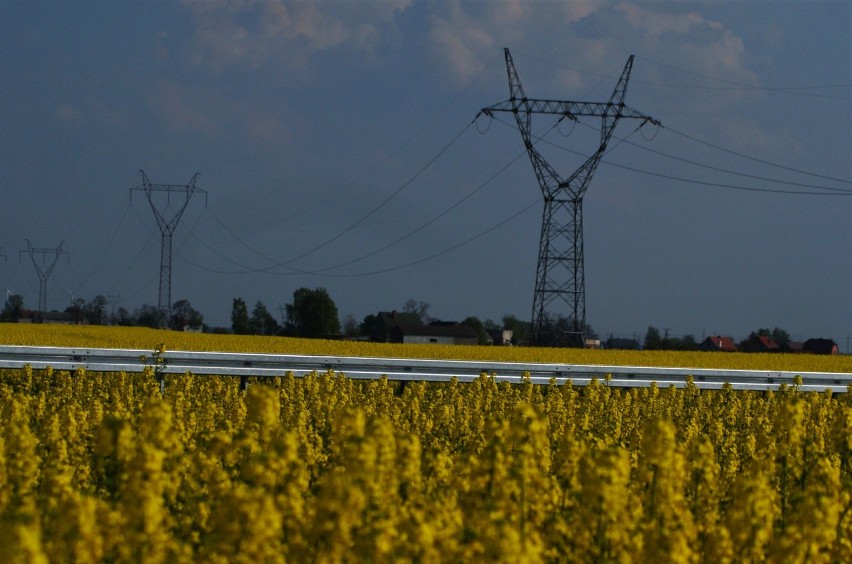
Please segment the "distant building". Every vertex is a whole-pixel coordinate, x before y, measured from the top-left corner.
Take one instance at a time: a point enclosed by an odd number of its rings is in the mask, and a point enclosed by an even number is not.
[[[804,342],[802,349],[802,352],[814,354],[832,354],[834,355],[839,354],[839,349],[837,344],[831,339],[817,338],[813,338]]]
[[[788,341],[779,345],[781,352],[790,353],[802,353],[803,351],[804,341]]]
[[[476,330],[471,327],[457,323],[449,324],[445,321],[437,324],[404,327],[400,325],[392,329],[391,342],[418,344],[440,344],[463,345],[477,345],[479,340]]]
[[[508,329],[493,329],[487,331],[491,338],[494,345],[503,346],[508,346],[513,344],[513,331]]]
[[[390,341],[394,332],[398,329],[405,331],[411,328],[419,327],[423,326],[420,318],[418,314],[399,312],[395,310],[389,312],[385,311],[379,312],[371,335],[370,336],[373,341],[380,342],[386,342]]]
[[[760,353],[769,352],[780,352],[781,350],[777,343],[770,337],[752,333],[748,338],[740,344],[740,350],[744,352],[756,352]]]
[[[736,352],[737,348],[734,339],[728,336],[721,336],[717,335],[708,337],[699,345],[699,350],[704,351]]]

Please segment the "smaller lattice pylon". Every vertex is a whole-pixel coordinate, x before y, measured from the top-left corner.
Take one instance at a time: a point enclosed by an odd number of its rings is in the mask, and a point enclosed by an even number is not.
[[[67,252],[62,249],[64,242],[63,240],[56,248],[35,248],[26,238],[27,249],[19,251],[19,260],[24,253],[28,253],[35,268],[40,282],[38,312],[45,313],[47,306],[47,281],[51,274],[59,258],[62,254],[66,255],[68,261],[70,262],[70,257]],[[41,264],[34,258],[37,254],[42,255],[42,260]],[[52,260],[48,259],[52,255]]]
[[[165,184],[157,184],[151,183],[144,171],[140,170],[142,178],[142,185],[131,189],[131,201],[133,191],[142,190],[146,196],[161,232],[161,249],[160,278],[158,300],[158,309],[165,311],[170,314],[171,308],[172,238],[173,234],[192,196],[197,192],[204,193],[206,202],[206,192],[196,186],[196,181],[200,173],[195,173],[189,182],[185,185]],[[181,194],[185,197],[171,214],[167,213],[170,207],[171,198],[174,193]],[[155,201],[154,194],[160,192],[166,193],[167,199],[167,207],[161,210]]]

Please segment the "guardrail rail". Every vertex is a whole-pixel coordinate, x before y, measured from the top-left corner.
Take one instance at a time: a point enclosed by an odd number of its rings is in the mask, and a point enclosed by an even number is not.
[[[162,390],[166,375],[186,374],[231,376],[239,377],[243,390],[247,387],[249,378],[281,377],[290,372],[299,377],[314,371],[323,372],[332,370],[354,379],[378,379],[384,376],[390,380],[444,382],[455,378],[463,382],[471,382],[485,372],[501,382],[520,383],[526,380],[534,384],[564,384],[569,381],[575,385],[584,386],[596,378],[613,387],[649,387],[653,383],[660,387],[685,387],[690,378],[699,389],[719,389],[729,383],[733,389],[762,391],[779,389],[782,385],[796,386],[803,391],[817,391],[848,392],[852,383],[852,373],[750,370],[544,363],[443,360],[395,358],[183,351],[167,350],[157,357],[153,350],[25,346],[0,346],[0,368],[18,368],[28,365],[35,369],[75,370],[141,372],[148,366],[156,367]]]

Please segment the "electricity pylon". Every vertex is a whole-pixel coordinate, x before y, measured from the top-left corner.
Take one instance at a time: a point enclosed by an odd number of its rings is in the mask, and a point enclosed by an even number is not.
[[[62,250],[63,240],[55,249],[43,248],[34,248],[28,239],[26,239],[27,249],[19,251],[19,261],[22,253],[28,253],[36,270],[40,282],[38,311],[42,313],[46,312],[47,302],[47,281],[53,270],[60,256],[64,253],[70,262],[70,258],[67,252]],[[36,253],[42,255],[42,262],[40,265],[35,258]],[[49,255],[53,256],[52,261],[48,260]]]
[[[608,102],[578,102],[527,98],[507,47],[505,53],[510,95],[508,100],[482,109],[481,113],[490,116],[496,112],[509,112],[513,113],[541,189],[544,201],[544,206],[533,305],[531,339],[534,344],[544,346],[568,346],[581,347],[585,345],[585,301],[582,200],[620,118],[634,118],[657,124],[655,120],[623,104],[633,59],[631,54]],[[566,179],[562,178],[534,147],[531,124],[533,114],[557,115],[575,121],[581,117],[601,117],[600,145],[592,155]],[[558,326],[551,312],[552,303],[561,301],[568,305],[567,326]]]
[[[204,193],[206,198],[206,191],[196,187],[196,180],[200,173],[195,173],[187,185],[152,184],[144,171],[140,170],[143,184],[131,189],[131,201],[133,190],[144,190],[161,232],[161,251],[160,274],[158,301],[158,309],[171,313],[171,282],[172,260],[172,236],[192,196],[196,192]],[[172,193],[183,193],[186,199],[179,203],[171,214],[166,214],[171,207],[170,202]],[[155,192],[166,192],[166,207],[161,211],[155,202],[154,197]]]

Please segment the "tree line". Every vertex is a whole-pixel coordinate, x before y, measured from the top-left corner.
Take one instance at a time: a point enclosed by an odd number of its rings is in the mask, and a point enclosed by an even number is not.
[[[371,313],[359,322],[350,314],[341,322],[337,306],[326,289],[321,287],[312,289],[302,287],[293,292],[293,301],[279,308],[280,322],[264,303],[258,299],[249,312],[248,303],[241,297],[233,298],[230,327],[210,327],[204,323],[204,316],[185,299],[177,300],[169,310],[145,303],[132,311],[122,307],[111,309],[109,300],[101,294],[89,301],[81,298],[76,299],[62,312],[74,316],[77,322],[96,325],[139,326],[210,332],[229,332],[240,335],[274,335],[313,338],[337,336],[366,338],[374,334],[378,317]],[[459,323],[475,329],[481,345],[490,342],[488,331],[506,329],[513,332],[515,344],[527,344],[530,333],[530,323],[506,314],[499,323],[469,315]],[[637,342],[635,346],[650,350],[699,350],[701,343],[692,335],[675,337],[650,325],[641,344]],[[8,296],[0,317],[0,321],[15,322],[28,314],[21,295],[15,294]],[[424,326],[436,320],[429,314],[430,303],[410,299],[401,308],[402,312],[416,315]],[[770,337],[779,347],[790,340],[789,332],[776,327],[772,329],[760,328],[752,333],[749,339],[759,336]],[[559,317],[546,320],[556,331],[566,324],[566,320]],[[592,328],[587,325],[584,330],[588,338],[598,338]]]

